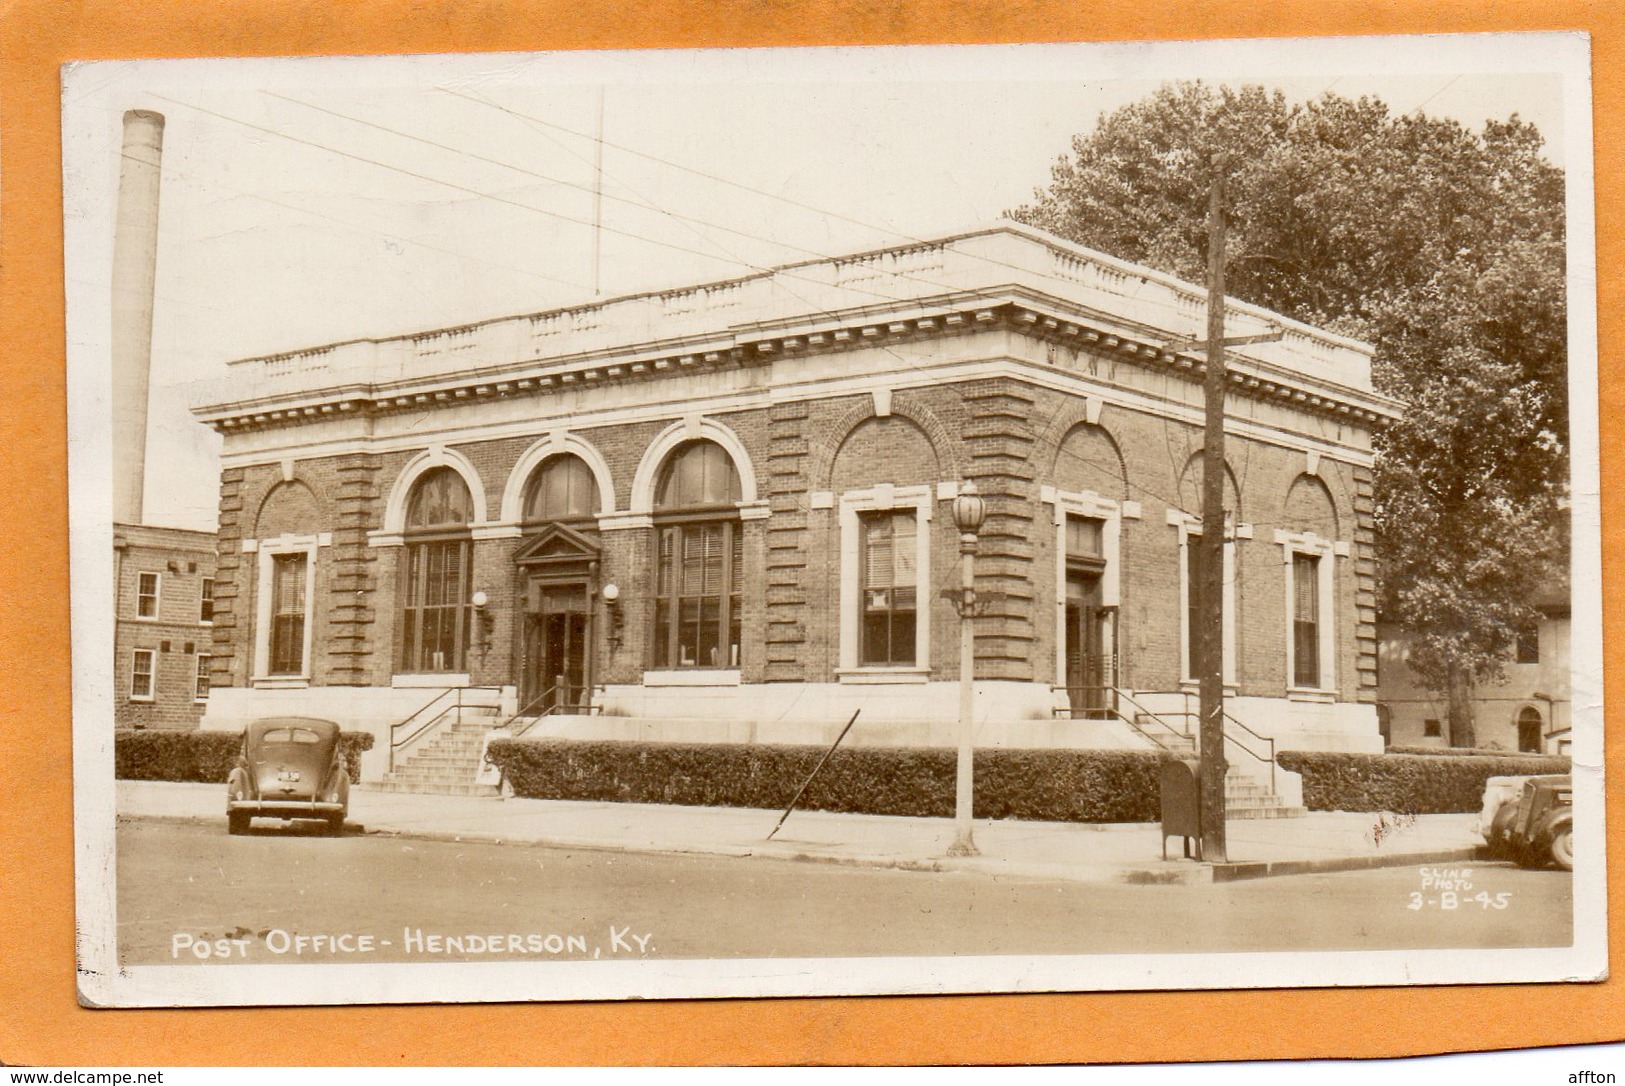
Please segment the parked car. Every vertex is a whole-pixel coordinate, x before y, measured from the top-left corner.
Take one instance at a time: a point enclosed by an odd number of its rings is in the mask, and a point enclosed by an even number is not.
[[[228,779],[227,813],[229,834],[245,834],[253,817],[323,820],[333,834],[340,831],[348,812],[349,780],[340,746],[340,726],[332,721],[300,717],[278,717],[256,720],[245,729],[242,748]]]
[[[1497,776],[1489,778],[1485,785],[1478,829],[1485,840],[1492,855],[1498,858],[1508,858],[1505,835],[1525,783],[1531,779],[1531,775]]]
[[[1493,794],[1504,794],[1510,781],[1518,781],[1517,793],[1500,801],[1484,833],[1491,854],[1499,858],[1511,859],[1526,867],[1540,867],[1550,863],[1564,870],[1572,870],[1572,778],[1566,774],[1521,778],[1493,778],[1487,783],[1485,811],[1490,811]]]

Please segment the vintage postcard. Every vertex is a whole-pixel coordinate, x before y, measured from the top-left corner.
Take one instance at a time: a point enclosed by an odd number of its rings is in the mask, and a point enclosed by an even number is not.
[[[104,1007],[547,1000],[1593,981],[1606,977],[1596,318],[1588,40],[1580,34],[1336,40],[84,62],[62,71],[73,566],[75,823],[81,1001]]]

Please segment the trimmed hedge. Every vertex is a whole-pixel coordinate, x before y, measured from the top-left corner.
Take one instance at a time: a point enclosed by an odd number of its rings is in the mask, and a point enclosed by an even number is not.
[[[487,757],[501,769],[517,795],[527,798],[784,809],[819,761],[824,747],[775,745],[642,743],[542,739],[493,739]],[[985,818],[1087,822],[1145,822],[1159,819],[1160,752],[1097,750],[984,750],[975,753],[975,816]],[[950,749],[853,748],[835,751],[800,801],[797,809],[946,818],[954,814],[956,752]]]
[[[1387,753],[1394,754],[1454,757],[1475,756],[1533,758],[1557,757],[1516,751],[1493,747],[1481,748],[1413,746],[1409,745],[1395,745],[1387,748]]]
[[[242,744],[243,732],[237,731],[155,729],[134,729],[115,732],[115,775],[116,779],[217,783],[225,783]],[[351,783],[359,783],[361,752],[372,749],[374,738],[370,732],[341,732],[341,747]]]
[[[1282,767],[1302,774],[1305,806],[1310,810],[1374,812],[1383,811],[1410,814],[1467,813],[1481,810],[1485,781],[1494,776],[1570,773],[1571,763],[1569,757],[1457,754],[1453,756],[1286,751],[1277,758]]]

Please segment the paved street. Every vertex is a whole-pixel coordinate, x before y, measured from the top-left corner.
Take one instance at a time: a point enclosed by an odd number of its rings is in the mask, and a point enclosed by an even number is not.
[[[957,872],[912,872],[760,858],[655,855],[510,844],[454,843],[352,833],[336,839],[272,827],[233,839],[221,825],[123,819],[118,832],[118,913],[121,956],[127,965],[231,959],[264,963],[302,961],[543,960],[602,957],[745,957],[1383,949],[1567,945],[1573,937],[1570,876],[1487,864],[1451,864],[1456,882],[1424,885],[1424,870],[1443,877],[1447,865],[1293,876],[1223,884],[1129,886]]]

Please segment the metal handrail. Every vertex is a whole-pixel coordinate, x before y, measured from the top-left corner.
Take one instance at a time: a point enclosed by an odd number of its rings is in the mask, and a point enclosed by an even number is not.
[[[1273,737],[1262,735],[1226,710],[1222,710],[1223,717],[1227,724],[1234,724],[1252,737],[1268,744],[1268,755],[1261,754],[1231,733],[1227,726],[1224,730],[1224,739],[1255,760],[1269,766],[1271,791],[1275,791],[1277,766],[1276,755],[1276,743]],[[1182,715],[1200,720],[1200,715],[1188,709]],[[1187,708],[1194,695],[1186,690],[1185,697]]]
[[[396,752],[415,741],[444,718],[448,712],[456,711],[458,724],[462,723],[463,693],[467,691],[500,692],[501,688],[493,686],[458,686],[443,689],[427,703],[398,723],[391,725],[391,738],[388,762],[389,773],[394,771]],[[454,694],[456,704],[443,707],[404,738],[397,738],[397,733]]]
[[[1064,692],[1068,702],[1066,706],[1053,709],[1053,715],[1070,719],[1095,719],[1118,716],[1114,705],[1111,700],[1117,692],[1108,683],[1082,686],[1051,687],[1054,690]],[[1081,706],[1075,703],[1080,700],[1086,701],[1089,694],[1102,694],[1102,704],[1095,705],[1085,704]]]
[[[1126,691],[1119,688],[1114,690],[1118,697],[1133,707],[1140,714],[1156,722],[1169,732],[1184,739],[1192,738],[1188,730],[1182,731],[1173,727],[1158,713],[1146,707]],[[1141,726],[1137,720],[1123,714],[1119,711],[1116,715],[1136,731],[1161,749],[1172,752],[1176,749],[1169,746],[1157,738],[1155,734]]]
[[[592,705],[571,705],[553,704],[541,713],[530,716],[529,710],[558,691],[559,687],[557,684],[544,690],[499,724],[492,730],[503,730],[522,718],[530,717],[524,726],[513,732],[508,738],[520,739],[543,719],[567,708],[576,709],[591,709]],[[500,771],[498,786],[499,790],[506,785],[506,767],[497,767]],[[484,756],[485,765],[496,766],[487,750]]]
[[[1276,744],[1274,738],[1260,734],[1226,711],[1223,714],[1226,721],[1236,725],[1255,738],[1267,743],[1269,752],[1267,757],[1256,752],[1234,736],[1226,728],[1225,739],[1233,743],[1243,751],[1256,760],[1269,764],[1271,792],[1276,789]]]
[[[1251,758],[1269,766],[1271,791],[1275,790],[1277,778],[1276,742],[1273,737],[1262,735],[1225,710],[1222,715],[1227,724],[1232,724],[1254,738],[1268,744],[1268,755],[1261,754],[1232,733],[1228,725],[1224,731],[1224,739]],[[1200,721],[1200,715],[1188,707],[1193,696],[1188,690],[1184,694],[1187,708],[1178,712],[1160,713],[1150,710],[1122,688],[1108,688],[1115,698],[1128,703],[1142,716],[1154,721],[1170,733],[1183,739],[1199,738],[1187,727],[1183,730],[1176,728],[1166,720],[1164,716]],[[1121,720],[1160,749],[1171,752],[1177,749],[1164,742],[1152,731],[1142,726],[1139,720],[1120,711],[1115,705],[1099,707],[1104,711]],[[1096,687],[1066,687],[1068,697],[1076,689],[1101,689]],[[1075,714],[1076,710],[1069,708],[1065,712]]]
[[[521,718],[531,718],[523,727],[513,733],[512,738],[520,738],[546,716],[554,715],[555,710],[561,707],[556,704],[550,705],[539,714],[532,714],[528,711],[544,700],[555,694],[559,688],[555,685],[544,690],[500,725],[498,729],[505,729]]]

